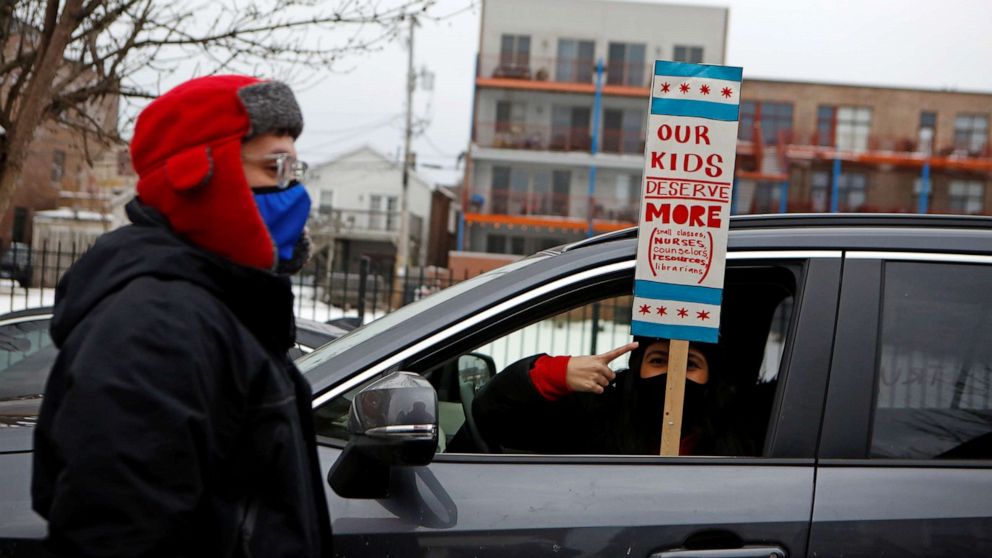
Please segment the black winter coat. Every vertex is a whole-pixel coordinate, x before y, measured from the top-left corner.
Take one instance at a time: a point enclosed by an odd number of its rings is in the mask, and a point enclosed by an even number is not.
[[[293,297],[288,279],[265,271],[239,266],[186,243],[171,232],[162,216],[134,199],[127,208],[133,224],[103,235],[59,283],[51,334],[60,351],[47,384],[36,431],[32,491],[34,509],[49,521],[49,546],[59,554],[94,556],[330,556],[330,526],[315,445],[309,385],[285,354],[294,342]]]
[[[489,447],[507,452],[530,452],[560,454],[614,454],[627,453],[618,434],[622,428],[622,394],[625,386],[632,376],[629,372],[619,372],[616,379],[602,394],[572,393],[552,402],[541,396],[531,381],[530,370],[541,354],[514,362],[487,383],[473,401],[472,410],[479,432]],[[658,431],[660,441],[660,420]]]
[[[514,453],[658,455],[660,448],[666,376],[661,375],[646,379],[639,377],[637,370],[621,370],[602,394],[570,393],[554,401],[547,400],[538,392],[531,379],[530,372],[540,354],[514,362],[488,382],[473,400],[472,413],[480,435],[491,450]],[[733,398],[732,390],[714,378],[711,370],[710,385],[703,386],[687,380],[682,425],[681,455],[757,456],[754,443],[733,424],[727,423],[742,415],[728,409],[728,400]],[[632,353],[631,360],[640,358]]]

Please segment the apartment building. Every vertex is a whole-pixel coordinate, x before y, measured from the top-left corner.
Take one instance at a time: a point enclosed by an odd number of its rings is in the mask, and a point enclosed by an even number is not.
[[[464,218],[459,231],[459,246],[466,251],[521,254],[630,225],[636,220],[644,147],[644,128],[654,59],[662,59],[722,65],[725,57],[728,9],[605,0],[485,0],[482,7],[480,44],[477,65],[470,158],[462,195]]]
[[[992,214],[992,151],[989,140],[992,94],[748,79],[745,71],[741,106],[734,211],[740,213],[852,211],[857,212],[906,212],[980,214]]]

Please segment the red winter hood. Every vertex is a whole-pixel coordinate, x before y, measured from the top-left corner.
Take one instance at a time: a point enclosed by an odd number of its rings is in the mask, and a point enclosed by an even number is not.
[[[244,175],[241,157],[241,143],[244,137],[281,129],[298,136],[302,123],[297,103],[285,85],[251,77],[230,75],[198,78],[177,86],[148,105],[139,116],[130,148],[133,165],[139,177],[137,193],[142,202],[160,211],[178,234],[198,246],[242,265],[266,269],[273,269],[278,258],[273,242],[259,213]]]

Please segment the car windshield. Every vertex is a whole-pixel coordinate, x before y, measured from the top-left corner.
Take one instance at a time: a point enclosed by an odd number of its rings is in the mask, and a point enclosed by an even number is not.
[[[329,359],[371,339],[413,316],[418,315],[426,309],[459,295],[505,274],[532,264],[549,256],[543,254],[539,254],[511,263],[446,288],[420,300],[402,307],[341,337],[297,360],[296,364],[301,372],[306,373]]]

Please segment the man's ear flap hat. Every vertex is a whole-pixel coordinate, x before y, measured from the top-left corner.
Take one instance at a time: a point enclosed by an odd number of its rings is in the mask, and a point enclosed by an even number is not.
[[[130,148],[133,165],[139,177],[137,193],[142,202],[164,214],[174,231],[197,246],[242,265],[273,270],[278,260],[274,243],[259,213],[243,172],[241,146],[243,141],[270,132],[298,137],[303,125],[300,109],[291,90],[281,82],[260,80],[250,76],[227,75],[198,78],[183,83],[154,100],[139,114]]]

